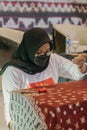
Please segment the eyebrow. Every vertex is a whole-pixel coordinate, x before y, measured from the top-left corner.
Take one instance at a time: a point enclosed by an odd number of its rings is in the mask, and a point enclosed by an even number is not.
[[[38,50],[37,52],[42,52],[42,50]],[[50,50],[50,48],[47,48],[46,51]]]

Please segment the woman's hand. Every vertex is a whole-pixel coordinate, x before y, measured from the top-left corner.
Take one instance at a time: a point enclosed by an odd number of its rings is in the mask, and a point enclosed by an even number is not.
[[[73,63],[77,64],[79,68],[82,73],[86,73],[87,71],[87,65],[85,64],[86,60],[87,53],[86,55],[82,54],[81,54],[79,55],[72,60],[73,62]]]

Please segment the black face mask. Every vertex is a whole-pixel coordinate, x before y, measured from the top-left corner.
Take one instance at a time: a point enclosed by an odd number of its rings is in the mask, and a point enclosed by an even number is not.
[[[38,56],[34,58],[34,63],[38,66],[43,67],[46,63],[48,60],[50,56],[48,56],[44,54],[45,55]]]

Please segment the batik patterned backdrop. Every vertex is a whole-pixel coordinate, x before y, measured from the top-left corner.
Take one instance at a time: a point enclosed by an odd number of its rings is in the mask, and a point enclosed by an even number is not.
[[[52,30],[52,25],[58,23],[70,23],[78,25],[85,26],[87,25],[87,0],[30,0],[15,0],[17,1],[9,0],[4,0],[6,1],[0,0],[0,27],[7,27],[16,29],[20,30],[25,31],[29,28],[34,27],[42,27],[48,31],[49,32],[53,31]]]

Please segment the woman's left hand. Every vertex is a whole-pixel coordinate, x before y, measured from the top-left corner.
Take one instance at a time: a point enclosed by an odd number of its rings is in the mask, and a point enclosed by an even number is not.
[[[87,71],[87,65],[85,64],[86,62],[86,56],[85,56],[82,54],[79,55],[73,59],[72,58],[73,63],[77,64],[79,68],[82,73],[86,73]]]

